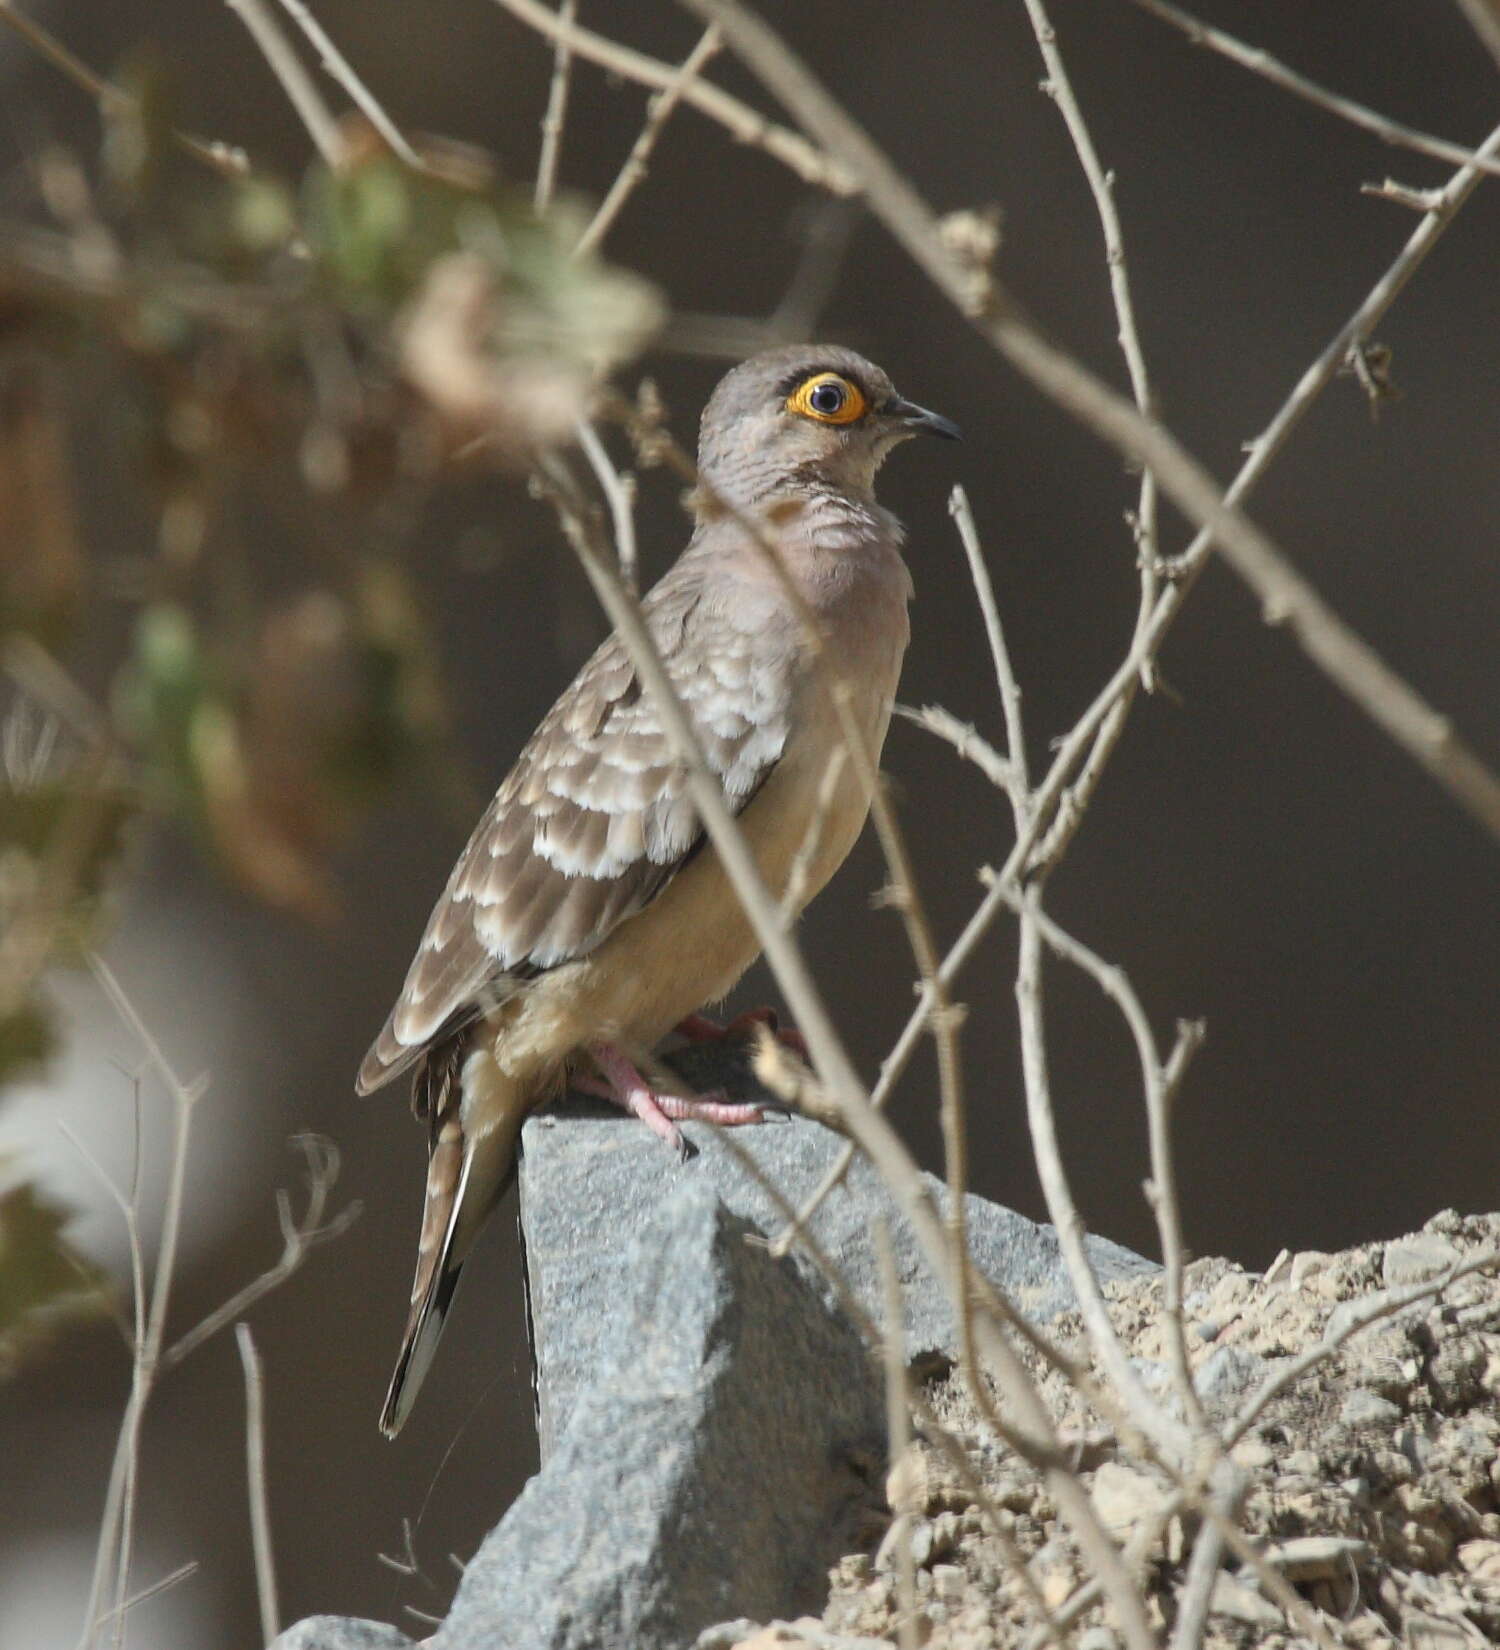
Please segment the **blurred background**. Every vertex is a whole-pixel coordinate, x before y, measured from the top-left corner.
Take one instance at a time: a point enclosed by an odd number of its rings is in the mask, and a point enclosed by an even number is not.
[[[477,809],[604,627],[552,519],[516,474],[465,458],[452,429],[407,421],[392,373],[342,423],[326,380],[347,358],[309,333],[248,362],[220,343],[190,357],[171,303],[76,305],[61,322],[10,278],[0,280],[0,399],[6,399],[8,625],[43,641],[123,735],[148,803],[99,854],[101,949],[180,1076],[211,1079],[194,1117],[172,1331],[185,1329],[277,1258],[276,1188],[299,1186],[293,1134],[316,1130],[343,1153],[333,1207],[358,1198],[363,1217],[250,1314],[266,1372],[268,1470],[283,1614],[443,1612],[456,1572],[536,1464],[513,1207],[503,1208],[475,1261],[421,1405],[395,1446],[374,1425],[403,1320],[424,1176],[424,1136],[396,1089],[358,1102],[351,1083]],[[1443,1206],[1496,1207],[1500,852],[1211,567],[1164,652],[1162,692],[1142,703],[1052,895],[1058,918],[1130,973],[1164,1038],[1178,1015],[1209,1025],[1178,1109],[1179,1172],[1190,1246],[1245,1262],[1406,1232]],[[939,704],[1001,738],[982,629],[944,501],[960,479],[972,497],[1024,691],[1035,764],[1092,698],[1124,649],[1135,613],[1131,476],[992,355],[878,228],[682,109],[605,248],[612,265],[649,283],[673,317],[645,352],[649,289],[596,271],[624,317],[604,346],[627,393],[649,374],[683,443],[735,343],[792,297],[821,334],[875,356],[907,395],[961,423],[964,446],[904,448],[883,477],[882,497],[908,524],[917,599],[903,698]],[[1115,171],[1143,339],[1167,423],[1223,479],[1416,223],[1361,182],[1441,183],[1443,167],[1383,146],[1185,42],[1127,4],[1057,0],[1053,17],[1098,149]],[[1250,506],[1323,594],[1493,762],[1500,762],[1500,186],[1483,186],[1379,330],[1396,390],[1376,416],[1353,378],[1330,388]],[[206,168],[151,159],[149,123],[113,122],[10,32],[0,31],[0,257],[99,232],[127,255],[193,257],[254,284],[285,214],[332,213],[287,100],[229,8],[160,0],[53,0],[33,12],[84,59],[290,185],[224,209]],[[1123,385],[1095,215],[1019,3],[775,3],[761,7],[939,209],[1002,208],[1001,273],[1051,333]],[[74,1643],[130,1364],[113,1324],[100,1318],[59,1330],[0,1387],[0,1647]],[[162,1647],[256,1643],[239,1365],[227,1333],[164,1378],[144,1432],[136,1585],[197,1558],[199,1572],[131,1616],[131,1642]],[[472,143],[528,191],[551,68],[550,48],[488,0],[323,0],[317,14],[401,127]],[[137,1046],[87,972],[59,968],[44,988],[54,1047],[0,1094],[0,1173],[72,1216],[68,1237],[128,1301],[128,1253],[120,1214],[59,1123],[121,1184],[130,1180]],[[1373,0],[1351,12],[1286,0],[1204,0],[1209,18],[1391,116],[1472,145],[1498,117],[1500,79],[1453,7]],[[1153,1254],[1138,1077],[1122,1025],[1089,984],[1055,967],[1049,985],[1055,1087],[1076,1194],[1092,1228]],[[1008,810],[944,745],[897,721],[885,755],[939,935],[955,935],[1010,841]],[[898,920],[871,905],[882,869],[867,839],[804,923],[804,945],[861,1069],[872,1075],[912,999]],[[1014,933],[1002,922],[961,980],[976,1191],[1041,1217],[1023,1117],[1011,991]],[[640,130],[643,90],[579,64],[560,161],[563,196],[598,200]],[[582,20],[675,63],[699,32],[672,4],[585,4]],[[643,472],[638,523],[648,581],[686,541],[677,481]],[[152,1078],[141,1086],[144,1237],[163,1200],[172,1108]],[[894,1115],[926,1164],[940,1161],[932,1065],[924,1056],[901,1082]],[[10,774],[47,767],[43,719],[19,727],[13,694]],[[410,294],[339,266],[374,327]],[[67,522],[22,515],[39,477],[66,473]],[[726,54],[710,78],[767,106]],[[313,385],[293,440],[286,379]],[[377,1556],[403,1553],[409,1521],[418,1574],[401,1576]],[[730,1008],[776,999],[757,971]]]

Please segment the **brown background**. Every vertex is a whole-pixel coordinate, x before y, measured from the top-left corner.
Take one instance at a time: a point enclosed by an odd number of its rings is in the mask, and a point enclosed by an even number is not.
[[[1162,1030],[1183,1013],[1209,1021],[1177,1129],[1189,1242],[1261,1266],[1281,1247],[1328,1247],[1409,1229],[1442,1205],[1496,1206],[1500,853],[1260,616],[1230,574],[1211,569],[1163,659],[1170,692],[1142,706],[1055,892],[1056,913],[1133,977]],[[422,1137],[396,1094],[356,1103],[351,1074],[390,1001],[468,823],[409,788],[376,818],[342,866],[351,914],[339,931],[315,937],[223,891],[174,839],[157,842],[125,907],[114,956],[183,1070],[214,1069],[218,1102],[200,1121],[192,1180],[210,1209],[190,1231],[175,1316],[184,1326],[275,1255],[271,1194],[285,1176],[284,1137],[311,1128],[336,1138],[365,1218],[253,1316],[267,1371],[271,1494],[285,1618],[326,1609],[392,1617],[403,1600],[440,1611],[453,1581],[446,1553],[468,1554],[535,1464],[512,1209],[478,1257],[423,1404],[394,1448],[373,1427],[403,1313],[422,1182]],[[1397,250],[1415,219],[1357,191],[1362,180],[1440,181],[1443,169],[1383,147],[1187,45],[1126,5],[1058,2],[1055,18],[1101,153],[1116,170],[1145,343],[1169,423],[1221,477]],[[999,737],[981,631],[943,501],[955,479],[968,485],[994,568],[1038,758],[1093,695],[1127,638],[1136,592],[1122,513],[1134,490],[1116,460],[1001,366],[874,225],[857,226],[820,331],[878,356],[906,393],[960,421],[966,445],[903,450],[882,491],[907,522],[919,598],[903,697],[941,703]],[[1478,195],[1382,329],[1404,396],[1375,423],[1352,382],[1331,389],[1257,495],[1253,509],[1333,603],[1493,759],[1500,760],[1496,656],[1500,482],[1500,190]],[[765,8],[938,207],[1004,205],[1004,275],[1055,335],[1120,383],[1096,223],[1019,3],[804,3]],[[550,524],[513,484],[457,490],[418,523],[409,543],[451,665],[463,747],[487,792],[600,629]],[[103,1331],[70,1339],[55,1362],[4,1393],[0,1433],[0,1635],[7,1649],[71,1641],[127,1369],[117,1343]],[[135,1643],[231,1645],[255,1641],[237,1359],[225,1336],[165,1383],[147,1436],[140,1582],[195,1556],[200,1575],[138,1618]],[[679,115],[610,245],[687,311],[764,315],[781,297],[813,204],[792,178],[690,112]],[[472,138],[529,175],[550,60],[536,40],[483,0],[325,0],[318,13],[402,125]],[[1397,0],[1218,4],[1212,16],[1351,95],[1459,140],[1478,141],[1500,109],[1500,81],[1452,8]],[[302,133],[231,12],[219,5],[76,0],[50,8],[53,26],[96,65],[152,39],[176,66],[190,123],[292,169],[306,159]],[[1055,1081],[1078,1196],[1094,1228],[1151,1253],[1138,1087],[1123,1029],[1084,982],[1053,971]],[[1005,854],[1009,818],[983,784],[923,735],[898,724],[886,751],[939,933],[953,935],[978,895],[973,868]],[[807,949],[861,1067],[871,1073],[911,1000],[896,920],[869,907],[880,868],[867,841],[804,926]],[[977,1190],[1036,1216],[1042,1212],[1023,1129],[1011,1000],[1012,934],[1001,927],[962,980]],[[92,115],[74,91],[0,35],[0,169],[15,173],[40,140],[93,141]],[[602,193],[637,130],[643,96],[582,68],[562,166],[567,188]],[[107,1131],[128,1103],[88,991],[75,989],[74,1127]],[[586,4],[585,19],[675,59],[696,35],[670,4]],[[660,353],[650,360],[684,439],[722,364]],[[938,1158],[930,1065],[919,1061],[900,1088],[896,1116],[925,1161]],[[650,477],[640,515],[650,575],[685,537],[671,486]],[[402,1581],[375,1561],[420,1516],[416,1547],[430,1584]],[[755,975],[740,1006],[775,996]],[[724,59],[715,78],[754,92]]]

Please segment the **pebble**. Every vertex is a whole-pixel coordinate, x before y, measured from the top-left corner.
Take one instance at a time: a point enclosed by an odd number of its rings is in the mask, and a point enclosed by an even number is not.
[[[1224,1346],[1215,1350],[1194,1374],[1194,1385],[1203,1400],[1223,1402],[1234,1399],[1259,1387],[1265,1380],[1268,1368],[1267,1360],[1254,1353],[1235,1346]]]
[[[1403,1616],[1403,1643],[1406,1650],[1470,1650],[1471,1641],[1457,1623],[1425,1612],[1409,1610]]]
[[[1340,1409],[1340,1421],[1346,1427],[1387,1426],[1400,1420],[1402,1412],[1396,1404],[1366,1388],[1359,1388],[1348,1394]]]
[[[1210,1613],[1224,1615],[1252,1626],[1276,1627],[1282,1625],[1282,1615],[1279,1609],[1250,1588],[1243,1585],[1221,1572],[1215,1581],[1210,1599]]]
[[[1434,1233],[1424,1233],[1386,1244],[1382,1266],[1383,1281],[1391,1287],[1423,1281],[1441,1274],[1460,1261],[1461,1257],[1457,1248],[1446,1239]]]
[[[1160,1509],[1164,1494],[1162,1486],[1153,1478],[1145,1473],[1118,1463],[1104,1463],[1095,1473],[1092,1488],[1092,1499],[1102,1521],[1111,1534],[1121,1539],[1127,1539],[1137,1527]]]
[[[956,1565],[940,1564],[932,1569],[933,1588],[937,1598],[950,1605],[962,1601],[966,1586],[966,1575],[962,1568]]]
[[[1490,1540],[1473,1540],[1460,1545],[1456,1555],[1459,1563],[1466,1573],[1478,1581],[1492,1585],[1500,1584],[1500,1541]]]
[[[1333,1581],[1348,1578],[1350,1564],[1356,1565],[1368,1559],[1371,1553],[1369,1544],[1358,1539],[1330,1536],[1309,1536],[1289,1540],[1267,1549],[1263,1556],[1293,1582]]]
[[[1236,1464],[1248,1471],[1255,1471],[1271,1466],[1274,1460],[1274,1453],[1269,1445],[1259,1437],[1249,1436],[1237,1443],[1231,1451],[1231,1457]]]

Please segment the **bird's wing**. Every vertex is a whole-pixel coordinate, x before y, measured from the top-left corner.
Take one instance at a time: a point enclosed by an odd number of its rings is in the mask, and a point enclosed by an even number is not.
[[[359,1070],[358,1091],[368,1093],[411,1065],[437,1036],[509,996],[531,975],[590,953],[621,922],[644,907],[703,844],[704,832],[670,739],[619,638],[613,634],[591,658],[538,727],[476,828],[434,910],[397,1003]],[[645,608],[650,629],[732,810],[738,813],[764,782],[786,747],[794,688],[793,649],[770,645],[758,602],[737,605],[708,587],[691,553],[652,591]]]

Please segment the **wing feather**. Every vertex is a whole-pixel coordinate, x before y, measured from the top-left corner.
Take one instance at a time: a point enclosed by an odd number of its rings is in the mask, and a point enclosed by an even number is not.
[[[620,923],[648,904],[703,843],[703,830],[671,742],[618,637],[612,635],[594,654],[538,727],[480,821],[431,916],[395,1007],[359,1070],[358,1090],[369,1093],[411,1065],[431,1043],[511,994],[536,973],[588,954]],[[787,746],[797,650],[768,638],[763,604],[735,605],[717,585],[711,593],[691,550],[645,601],[646,619],[733,810],[739,811],[762,785]]]

